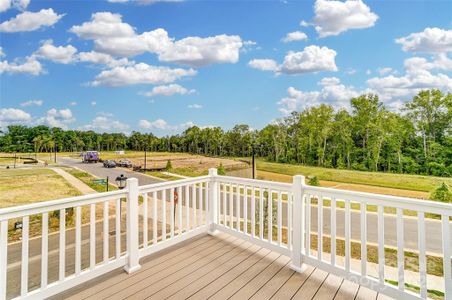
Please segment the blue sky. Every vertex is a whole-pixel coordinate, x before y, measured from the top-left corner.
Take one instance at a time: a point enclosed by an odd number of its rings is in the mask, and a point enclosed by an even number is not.
[[[292,111],[323,103],[348,108],[350,98],[366,92],[377,93],[389,109],[396,110],[419,90],[425,88],[438,88],[444,91],[452,91],[452,1],[442,1],[178,1],[139,0],[81,1],[0,0],[0,127],[15,124],[35,125],[44,124],[66,128],[129,132],[136,130],[162,135],[177,133],[194,124],[201,126],[220,126],[227,129],[238,123],[245,123],[254,128],[260,128]]]

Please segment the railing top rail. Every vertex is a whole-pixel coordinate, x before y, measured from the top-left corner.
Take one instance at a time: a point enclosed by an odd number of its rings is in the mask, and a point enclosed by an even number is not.
[[[61,199],[47,201],[18,206],[14,206],[0,209],[0,221],[21,217],[29,215],[43,213],[61,209],[66,208],[76,207],[77,206],[95,203],[116,199],[119,197],[127,197],[128,189],[114,191],[94,194],[91,194]]]
[[[292,191],[292,184],[279,182],[252,179],[228,176],[216,176],[220,182],[231,183],[242,184],[246,184],[254,186],[260,186],[272,188],[280,190],[284,190],[288,192]]]
[[[313,186],[305,186],[305,192],[308,193],[313,192],[317,194],[320,194],[326,197],[333,196],[337,199],[343,200],[347,199],[359,202],[369,202],[369,201],[389,207],[399,207],[430,212],[437,211],[450,215],[452,215],[452,204],[437,202],[438,201],[416,199],[404,197],[386,195],[362,192],[343,190]],[[339,197],[344,197],[343,199]]]
[[[163,189],[177,187],[195,183],[197,183],[205,181],[211,178],[211,176],[206,175],[208,176],[200,176],[198,177],[188,178],[172,181],[163,182],[140,186],[139,187],[140,192],[148,192]]]

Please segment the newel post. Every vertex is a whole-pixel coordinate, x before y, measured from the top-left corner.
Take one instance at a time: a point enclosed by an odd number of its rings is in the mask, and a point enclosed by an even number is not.
[[[302,272],[306,269],[303,264],[303,258],[302,253],[305,253],[305,214],[304,197],[305,192],[304,192],[306,184],[305,183],[305,177],[301,175],[297,175],[293,177],[292,191],[293,195],[292,208],[292,235],[293,233],[292,242],[292,260],[290,268],[298,272]]]
[[[216,168],[210,168],[209,171],[210,180],[209,183],[209,195],[208,199],[209,203],[209,207],[208,228],[208,234],[213,235],[216,233],[216,225],[218,222],[218,184],[216,178],[216,176],[218,176]]]
[[[141,267],[139,264],[139,240],[138,233],[139,235],[138,214],[138,200],[139,196],[138,179],[134,178],[129,178],[131,179],[127,179],[127,187],[128,191],[127,200],[126,225],[126,235],[127,257],[127,261],[124,270],[128,273],[132,273],[140,269]]]

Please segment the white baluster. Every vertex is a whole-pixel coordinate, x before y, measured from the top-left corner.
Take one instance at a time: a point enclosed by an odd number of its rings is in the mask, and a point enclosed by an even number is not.
[[[404,274],[404,232],[403,213],[403,211],[401,208],[397,208],[396,210],[397,218],[396,224],[397,230],[397,257],[398,279],[398,286],[399,290],[404,291],[405,287]]]
[[[41,289],[45,289],[47,287],[48,279],[48,213],[46,212],[42,214],[42,228],[41,249]]]
[[[27,295],[28,291],[28,278],[29,256],[29,216],[25,216],[22,220],[22,248],[21,271],[21,296],[23,297]]]

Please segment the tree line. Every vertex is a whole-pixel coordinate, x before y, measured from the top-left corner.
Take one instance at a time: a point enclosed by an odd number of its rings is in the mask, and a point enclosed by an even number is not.
[[[219,127],[207,128],[192,127],[179,134],[162,137],[157,137],[151,133],[132,132],[129,136],[122,133],[97,133],[93,131],[65,130],[43,126],[29,127],[17,125],[8,126],[6,130],[0,134],[0,152],[35,152],[101,150],[137,150],[183,152],[206,155],[240,157],[250,157],[253,151],[259,157],[276,162],[368,171],[376,171],[443,176],[452,176],[452,94],[433,89],[419,92],[397,112],[390,112],[376,94],[361,95],[350,100],[351,110],[341,109],[336,110],[330,105],[323,104],[311,107],[299,112],[295,112],[266,126],[260,130],[252,130],[248,125],[240,124],[226,131]]]

